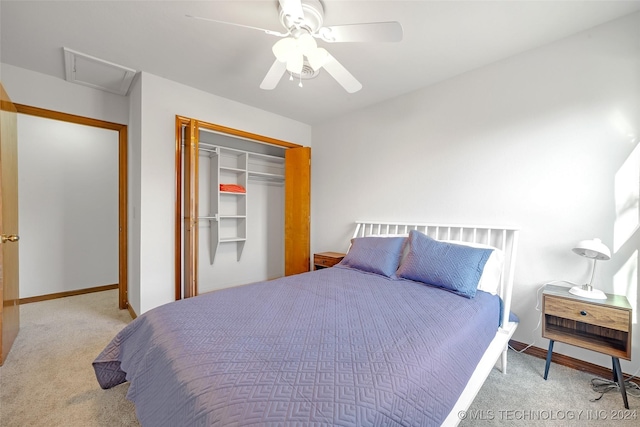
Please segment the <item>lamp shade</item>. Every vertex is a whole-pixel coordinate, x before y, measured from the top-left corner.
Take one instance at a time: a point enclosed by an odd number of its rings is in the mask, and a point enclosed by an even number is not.
[[[328,52],[323,48],[317,48],[306,54],[309,63],[314,71],[316,71],[322,67],[327,61],[329,56]]]
[[[581,241],[572,249],[574,253],[584,257],[596,260],[609,260],[611,257],[610,249],[597,238],[590,240],[585,240]]]
[[[272,50],[278,61],[286,63],[286,70],[292,73],[299,74],[302,72],[304,64],[304,56],[318,49],[315,39],[309,34],[306,33],[297,38],[291,37],[284,38],[280,40],[273,45]]]
[[[290,37],[288,37],[280,40],[273,45],[272,50],[278,61],[282,62],[286,62],[292,54],[296,52],[297,46],[296,40]]]

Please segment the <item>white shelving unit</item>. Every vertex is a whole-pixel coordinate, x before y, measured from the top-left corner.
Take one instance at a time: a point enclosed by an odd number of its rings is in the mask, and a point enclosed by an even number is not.
[[[220,184],[235,184],[241,186],[247,191],[249,179],[263,179],[284,182],[284,159],[280,157],[244,151],[202,143],[199,150],[208,153],[210,161],[210,206],[208,215],[199,217],[200,220],[208,220],[210,224],[210,263],[213,265],[218,248],[222,244],[236,244],[237,260],[240,261],[247,237],[247,193],[220,191]]]

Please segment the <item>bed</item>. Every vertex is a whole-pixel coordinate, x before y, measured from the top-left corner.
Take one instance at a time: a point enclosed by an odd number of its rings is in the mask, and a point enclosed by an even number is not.
[[[93,363],[97,379],[103,389],[130,381],[127,397],[135,403],[137,417],[143,426],[229,426],[264,425],[419,426],[458,425],[458,412],[467,408],[498,360],[506,373],[506,347],[518,324],[509,314],[518,235],[515,228],[369,222],[358,222],[346,258],[335,267],[209,293],[161,306],[139,316],[114,337]]]

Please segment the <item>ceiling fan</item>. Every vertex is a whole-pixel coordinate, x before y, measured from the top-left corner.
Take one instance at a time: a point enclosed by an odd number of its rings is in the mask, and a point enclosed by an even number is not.
[[[273,90],[287,71],[291,77],[298,77],[302,79],[303,75],[316,75],[322,67],[349,93],[358,92],[362,87],[361,83],[325,49],[317,45],[316,38],[328,43],[351,42],[398,42],[402,40],[403,34],[402,26],[397,22],[380,22],[340,25],[323,27],[324,9],[320,0],[279,0],[279,19],[286,31],[279,32],[241,24],[188,15],[187,17],[262,31],[266,34],[282,38],[273,45],[272,50],[276,58],[259,87],[266,90]]]

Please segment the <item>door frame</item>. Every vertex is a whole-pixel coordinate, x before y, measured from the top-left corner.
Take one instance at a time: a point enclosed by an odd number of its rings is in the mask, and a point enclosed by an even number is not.
[[[128,294],[128,247],[127,210],[128,196],[127,167],[127,148],[128,142],[127,135],[128,129],[127,125],[110,122],[36,107],[19,104],[15,104],[18,113],[82,125],[111,130],[118,132],[118,192],[119,242],[119,284],[118,282],[119,296],[118,301],[120,309],[129,309]]]
[[[310,160],[310,148],[297,144],[216,124],[206,122],[182,116],[176,115],[175,128],[175,168],[176,172],[175,187],[176,200],[175,205],[175,300],[198,295],[197,284],[197,266],[198,246],[197,219],[198,202],[197,198],[198,184],[198,130],[204,129],[230,136],[249,140],[253,142],[281,147],[287,149],[303,149]],[[285,227],[285,275],[293,274],[301,272],[300,267],[295,270],[287,264],[298,259],[306,259],[306,272],[310,269],[309,223],[305,229],[307,233],[306,239],[298,242],[295,249],[300,249],[296,255],[287,257],[287,252],[295,250],[291,243],[291,238],[287,239],[287,234],[295,234],[296,229],[291,233],[288,229],[293,227]],[[309,205],[300,213],[305,220],[296,222],[294,227],[303,227],[303,221],[309,222]],[[293,217],[292,213],[287,214],[286,209],[293,209],[295,202],[285,203],[285,219]],[[292,191],[286,190],[289,197],[295,196],[299,201],[299,196]],[[188,130],[183,148],[183,127]],[[183,267],[183,252],[189,258]],[[305,195],[307,205],[310,197],[308,190]],[[188,188],[191,194],[184,194]],[[308,179],[306,185],[310,186]],[[309,178],[309,172],[305,176]]]

